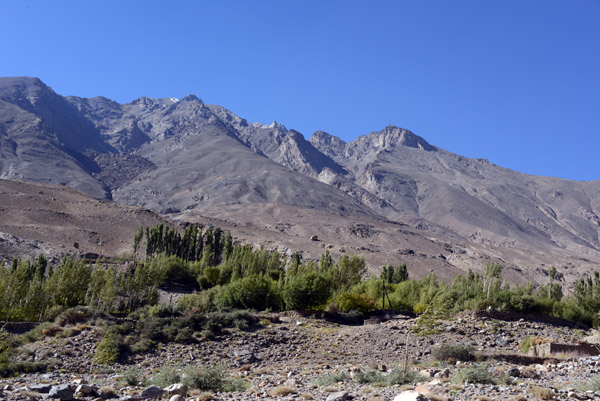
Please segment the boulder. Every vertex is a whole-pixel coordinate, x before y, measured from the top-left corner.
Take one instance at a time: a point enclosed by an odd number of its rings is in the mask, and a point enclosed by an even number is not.
[[[78,385],[75,391],[75,393],[80,393],[86,395],[90,395],[93,391],[93,387],[87,384],[81,384],[79,385]]]
[[[56,399],[63,401],[70,401],[74,399],[74,393],[69,384],[64,385],[52,386],[49,392],[49,398]]]
[[[29,390],[43,394],[45,394],[49,393],[52,387],[52,385],[50,384],[37,384],[35,385],[29,386]]]
[[[351,399],[351,398],[347,392],[341,391],[340,392],[336,392],[331,394],[327,397],[326,401],[343,401]]]
[[[164,391],[162,388],[153,385],[149,387],[142,391],[141,395],[145,398],[150,399],[158,399],[163,395]]]
[[[184,397],[186,396],[188,391],[188,387],[185,384],[181,383],[176,383],[171,385],[164,389],[169,395],[180,395]]]
[[[233,355],[240,363],[247,364],[254,362],[256,358],[253,353],[249,350],[245,349],[240,349],[242,350],[234,350]]]
[[[393,401],[427,401],[430,399],[416,391],[412,390],[409,391],[405,391],[396,395]]]

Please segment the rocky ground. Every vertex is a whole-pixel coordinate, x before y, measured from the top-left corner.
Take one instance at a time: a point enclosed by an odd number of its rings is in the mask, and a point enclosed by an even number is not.
[[[48,373],[27,374],[2,380],[0,399],[11,400],[46,398],[93,400],[112,397],[131,400],[152,398],[151,380],[166,365],[177,369],[192,365],[209,366],[217,364],[224,365],[231,376],[243,380],[247,390],[209,395],[197,390],[187,391],[177,398],[178,389],[162,395],[163,399],[182,400],[251,400],[276,399],[299,400],[344,399],[367,400],[392,400],[400,394],[407,399],[457,400],[475,400],[600,399],[600,356],[555,355],[551,358],[530,357],[520,352],[519,345],[529,337],[549,339],[555,342],[571,344],[597,334],[593,330],[565,326],[555,322],[537,322],[512,316],[501,319],[484,314],[465,313],[450,321],[439,322],[436,333],[425,336],[408,335],[410,363],[409,370],[421,375],[416,383],[390,386],[376,383],[359,383],[362,372],[378,371],[380,376],[393,375],[404,364],[407,335],[415,320],[398,314],[382,321],[368,320],[362,325],[348,326],[294,313],[261,315],[260,325],[250,330],[227,329],[210,340],[202,340],[195,344],[162,344],[149,353],[131,356],[125,361],[109,368],[92,364],[92,359],[102,335],[103,326],[83,324],[65,328],[62,336],[50,336],[25,346],[20,358],[32,360],[56,359],[56,368]],[[440,361],[435,350],[445,344],[472,346],[478,356],[476,362]],[[495,380],[494,384],[468,383],[469,378],[474,381],[473,371]],[[143,382],[136,386],[128,385],[126,378],[134,375]]]

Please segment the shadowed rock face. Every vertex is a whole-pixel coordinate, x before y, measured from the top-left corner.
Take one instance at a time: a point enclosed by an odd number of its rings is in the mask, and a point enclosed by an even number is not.
[[[300,248],[318,256],[320,245],[297,240],[316,234],[332,243],[331,253],[362,253],[375,264],[414,259],[415,268],[421,272],[472,268],[479,269],[491,258],[514,268],[514,276],[545,280],[544,272],[551,263],[569,280],[600,261],[600,181],[580,182],[521,174],[478,159],[469,159],[437,148],[409,130],[391,126],[347,142],[319,130],[307,141],[300,133],[275,122],[270,125],[252,124],[222,107],[205,104],[193,94],[181,100],[141,98],[124,105],[99,96],[91,99],[59,96],[36,78],[0,78],[0,177],[66,185],[96,197],[111,198],[120,203],[143,206],[178,219],[218,218],[222,226],[254,228],[253,241]],[[369,227],[370,237],[357,237],[351,227]],[[400,222],[409,235],[399,238],[392,227]]]

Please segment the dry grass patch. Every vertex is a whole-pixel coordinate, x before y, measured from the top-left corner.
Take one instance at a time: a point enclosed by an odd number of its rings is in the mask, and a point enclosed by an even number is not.
[[[295,392],[297,391],[290,387],[286,386],[279,386],[274,388],[270,391],[270,395],[276,397],[281,397],[297,393]]]
[[[539,386],[533,386],[528,388],[528,392],[534,396],[543,400],[554,400],[556,395],[554,393],[551,389],[546,388]]]

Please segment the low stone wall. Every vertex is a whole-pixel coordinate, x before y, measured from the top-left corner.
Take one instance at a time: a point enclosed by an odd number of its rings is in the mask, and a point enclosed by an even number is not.
[[[11,333],[16,334],[24,333],[36,327],[40,323],[36,322],[20,322],[0,321],[0,328],[4,328],[7,332]]]
[[[530,348],[529,353],[530,356],[541,357],[548,357],[560,355],[571,356],[595,356],[600,355],[600,344],[583,343],[573,344],[545,343],[535,345]]]

